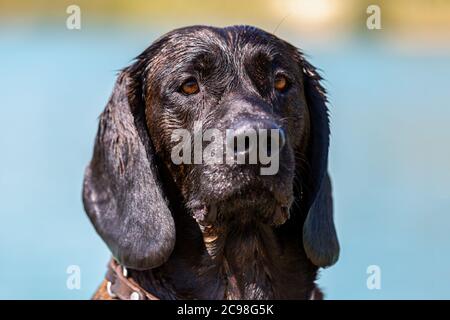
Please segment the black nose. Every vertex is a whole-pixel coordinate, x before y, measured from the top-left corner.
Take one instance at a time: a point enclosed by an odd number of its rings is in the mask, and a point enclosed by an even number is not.
[[[231,128],[232,134],[227,134],[227,145],[230,150],[234,150],[234,155],[247,154],[254,152],[258,152],[260,148],[264,148],[269,156],[276,154],[282,150],[286,142],[286,138],[284,130],[275,123],[268,120],[248,120],[239,122]],[[276,138],[278,135],[278,142]]]

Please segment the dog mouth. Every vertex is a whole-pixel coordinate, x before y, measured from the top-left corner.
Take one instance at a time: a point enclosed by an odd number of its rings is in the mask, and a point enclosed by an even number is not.
[[[208,168],[197,173],[197,179],[191,179],[191,183],[196,180],[197,186],[193,185],[190,190],[197,190],[200,192],[187,192],[188,205],[194,218],[199,224],[216,226],[222,224],[235,224],[260,223],[277,226],[284,224],[289,217],[289,211],[294,199],[293,190],[293,170],[288,166],[282,166],[280,172],[273,176],[259,176],[248,167],[232,168],[228,171]]]
[[[292,202],[292,197],[286,195],[287,193],[281,192],[263,187],[257,187],[256,186],[239,189],[225,197],[218,199],[212,200],[193,211],[195,220],[203,225],[218,225],[227,222],[237,222],[241,224],[253,223],[257,222],[277,226],[284,224],[289,217],[289,212]]]

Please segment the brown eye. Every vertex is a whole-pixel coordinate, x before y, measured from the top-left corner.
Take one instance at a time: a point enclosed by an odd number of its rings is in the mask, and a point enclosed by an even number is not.
[[[277,91],[281,92],[285,90],[287,88],[288,82],[287,78],[286,77],[282,75],[277,75],[274,82],[274,87]]]
[[[182,84],[181,89],[184,94],[190,95],[195,94],[199,92],[199,86],[196,80],[194,79],[189,79]]]

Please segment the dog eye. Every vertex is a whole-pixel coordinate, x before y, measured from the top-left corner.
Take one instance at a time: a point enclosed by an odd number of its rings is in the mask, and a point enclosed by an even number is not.
[[[184,94],[189,95],[195,94],[199,92],[199,87],[198,83],[195,78],[190,78],[183,83],[181,87],[181,90]]]
[[[282,92],[286,90],[288,86],[288,82],[287,78],[283,75],[277,75],[275,78],[274,83],[274,87],[277,91]]]

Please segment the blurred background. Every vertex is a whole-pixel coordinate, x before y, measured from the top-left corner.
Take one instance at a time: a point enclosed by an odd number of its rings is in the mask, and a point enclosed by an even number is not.
[[[376,1],[346,0],[160,1],[126,0],[76,1],[0,1],[0,299],[88,299],[104,277],[109,253],[89,222],[82,207],[81,190],[84,169],[91,156],[98,117],[110,94],[118,70],[127,65],[156,38],[176,27],[194,24],[220,25],[251,24],[274,33],[305,51],[310,61],[321,69],[329,92],[332,130],[330,168],[334,189],[336,222],[342,250],[339,263],[321,272],[319,283],[328,299],[450,299],[450,1],[402,0]],[[374,4],[381,8],[381,29],[369,30],[366,25],[368,6]],[[381,289],[368,290],[367,283],[367,267],[377,265],[381,271]],[[78,5],[81,11],[81,28],[72,30],[66,27],[69,5]],[[81,288],[71,290],[67,287],[68,267],[79,266],[81,273]]]

